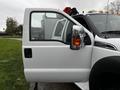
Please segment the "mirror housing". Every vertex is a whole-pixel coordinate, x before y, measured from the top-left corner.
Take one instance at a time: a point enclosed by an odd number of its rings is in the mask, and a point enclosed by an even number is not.
[[[73,26],[72,35],[70,47],[72,50],[78,50],[83,47],[84,47],[84,39],[85,35],[84,28],[81,26],[75,25]]]

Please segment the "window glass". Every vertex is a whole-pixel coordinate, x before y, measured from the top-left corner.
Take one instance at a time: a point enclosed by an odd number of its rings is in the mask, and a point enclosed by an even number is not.
[[[41,26],[42,19],[44,15],[44,13],[39,13],[41,14],[38,13],[34,13],[32,14],[31,27],[36,27],[41,28],[42,24]]]
[[[105,14],[94,14],[92,15],[93,14],[89,15],[89,16],[91,20],[99,31],[101,33],[109,31],[120,31],[120,27],[119,22],[120,24],[120,16],[119,15],[115,15],[109,14],[111,15],[107,14],[109,15]]]
[[[46,17],[49,18],[57,18],[57,15],[54,13],[46,13]]]
[[[55,36],[61,36],[63,29],[65,25],[65,21],[67,20],[64,19],[59,21],[58,21],[56,25],[55,34]]]
[[[31,35],[30,40],[33,41],[39,41],[43,40],[41,41],[48,40],[57,40],[62,41],[66,43],[66,35],[69,35],[63,32],[66,32],[66,28],[67,29],[68,29],[68,24],[67,26],[68,20],[70,23],[70,19],[69,21],[67,18],[60,14],[52,12],[35,12],[31,14],[31,25],[30,30],[31,34],[30,37]],[[72,27],[73,26],[69,26],[70,29],[68,30],[67,31],[68,32],[69,31],[70,34]]]

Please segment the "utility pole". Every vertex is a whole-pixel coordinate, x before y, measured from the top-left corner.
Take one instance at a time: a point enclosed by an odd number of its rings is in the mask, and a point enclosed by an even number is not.
[[[107,8],[106,21],[106,25],[105,30],[109,29],[108,28],[108,27],[107,24],[108,26],[108,22],[109,16],[108,18],[109,10],[109,0],[107,2]]]

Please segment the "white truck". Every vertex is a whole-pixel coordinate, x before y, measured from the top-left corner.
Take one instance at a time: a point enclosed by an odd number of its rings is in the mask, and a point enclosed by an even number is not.
[[[29,82],[84,82],[89,81],[89,84],[90,90],[101,90],[113,88],[111,89],[114,90],[120,89],[119,82],[120,84],[120,24],[120,16],[104,14],[93,14],[81,15],[83,14],[76,15],[72,17],[65,13],[65,12],[55,9],[32,8],[29,8],[25,10],[24,20],[23,41],[23,55],[24,71],[26,79]]]

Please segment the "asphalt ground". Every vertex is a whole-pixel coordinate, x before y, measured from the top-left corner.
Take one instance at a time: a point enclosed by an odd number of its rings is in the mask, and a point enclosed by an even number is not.
[[[29,90],[89,90],[88,87],[88,83],[78,83],[77,85],[73,83],[31,83],[30,86]]]

